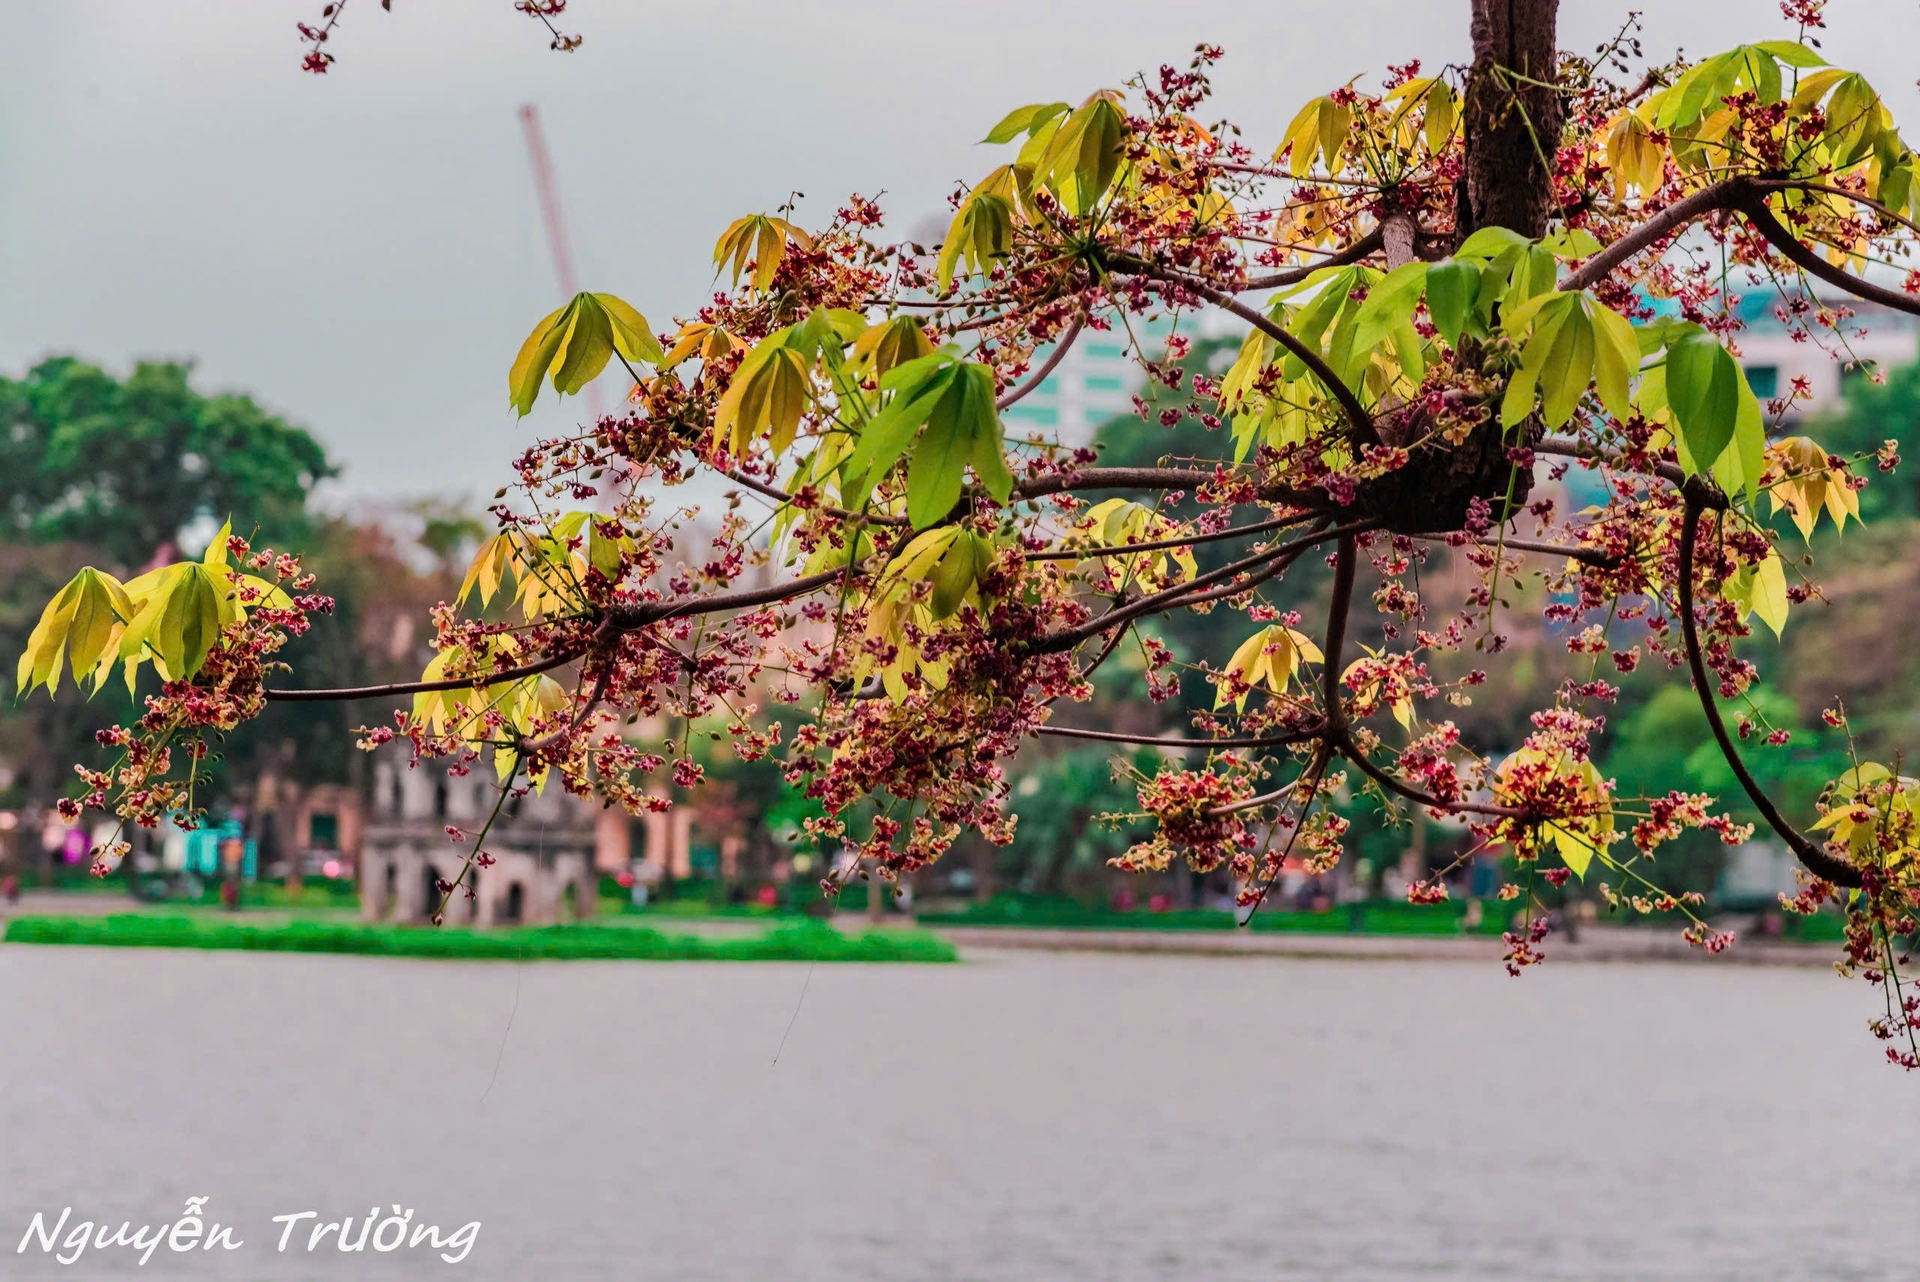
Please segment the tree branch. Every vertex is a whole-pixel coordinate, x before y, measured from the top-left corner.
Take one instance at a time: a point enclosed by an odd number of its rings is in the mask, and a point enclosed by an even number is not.
[[[1632,465],[1621,455],[1584,442],[1548,437],[1532,446],[1534,453],[1596,461],[1627,471],[1656,476],[1678,487],[1687,485],[1689,477],[1676,463],[1656,460],[1652,462],[1650,470]],[[1726,496],[1703,479],[1697,493],[1701,505],[1711,510],[1724,510],[1729,506]]]
[[[1475,813],[1505,817],[1524,817],[1526,812],[1517,807],[1465,802],[1446,802],[1395,778],[1372,763],[1353,739],[1339,694],[1346,627],[1351,608],[1356,562],[1353,539],[1343,537],[1336,562],[1334,587],[1330,598],[1328,626],[1324,644],[1323,699],[1327,706],[1327,741],[1332,748],[1384,787],[1407,798],[1453,813]]]
[[[1734,177],[1712,185],[1677,201],[1650,217],[1587,261],[1562,282],[1560,289],[1568,292],[1582,290],[1604,279],[1625,262],[1660,241],[1678,233],[1689,223],[1707,214],[1735,207],[1752,192],[1751,182],[1743,177]]]
[[[846,566],[798,579],[759,588],[669,601],[615,607],[603,612],[592,637],[586,644],[505,670],[430,681],[397,682],[363,687],[309,690],[295,689],[266,689],[262,695],[271,702],[344,701],[486,687],[546,672],[583,656],[601,639],[670,619],[776,603],[805,594],[840,579],[852,571]]]
[[[1478,814],[1493,817],[1520,819],[1531,818],[1530,813],[1522,808],[1506,805],[1444,800],[1406,783],[1372,763],[1350,738],[1344,736],[1335,744],[1340,753],[1381,786],[1396,794],[1437,811],[1453,814]]]
[[[1403,212],[1394,212],[1383,219],[1380,226],[1387,267],[1391,271],[1416,260],[1418,243],[1419,225],[1413,217]]]
[[[1322,534],[1315,540],[1297,540],[1281,555],[1247,577],[1177,601],[1162,608],[1161,613],[1176,606],[1186,609],[1247,593],[1257,586],[1285,572],[1312,543],[1325,538],[1328,534]],[[1354,529],[1377,529],[1377,522],[1354,523]]]
[[[607,694],[615,667],[609,662],[602,669],[589,696],[575,711],[563,726],[536,740],[521,740],[516,746],[522,758],[540,754],[558,745],[578,732]]]
[[[1356,545],[1351,534],[1341,536],[1335,557],[1334,580],[1329,600],[1329,614],[1323,649],[1323,699],[1329,733],[1345,737],[1346,723],[1340,693],[1342,656],[1356,573]]]
[[[1384,245],[1383,228],[1377,227],[1346,248],[1328,256],[1319,262],[1297,268],[1283,270],[1265,276],[1248,279],[1241,288],[1248,291],[1271,289],[1299,283],[1315,272],[1360,262],[1381,251]]]
[[[892,526],[906,526],[910,523],[908,517],[869,512],[857,512],[822,504],[814,507],[800,510],[820,512],[840,520]],[[760,481],[736,469],[728,468],[722,473],[729,479],[778,502],[798,506],[797,496],[774,485]]]
[[[786,582],[766,585],[762,587],[701,597],[685,597],[677,600],[616,607],[607,613],[616,631],[628,631],[669,619],[777,603],[802,595],[839,580],[852,573],[852,567],[839,567]]]
[[[1310,740],[1321,734],[1321,727],[1266,736],[1212,739],[1172,736],[1139,735],[1046,725],[1035,727],[1035,732],[1041,735],[1143,746],[1192,749],[1201,748],[1209,750],[1243,748],[1263,748],[1285,746]]]
[[[1137,467],[1086,467],[1017,482],[1013,491],[1014,499],[1028,499],[1059,493],[1085,490],[1127,489],[1160,490],[1191,489],[1216,479],[1216,472],[1187,468]]]
[[[1764,191],[1786,191],[1817,192],[1836,195],[1870,210],[1886,220],[1899,224],[1916,233],[1920,233],[1920,223],[1900,214],[1878,201],[1863,194],[1830,184],[1800,179],[1759,180],[1754,186]]]
[[[1283,553],[1275,549],[1267,549],[1163,590],[1147,595],[1125,606],[1118,606],[1087,622],[1038,639],[1029,646],[1032,653],[1044,654],[1072,649],[1088,639],[1118,625],[1213,584],[1262,567]]]
[[[1208,572],[1110,611],[1081,625],[1040,638],[1031,645],[1031,652],[1043,654],[1069,649],[1109,628],[1166,608],[1196,603],[1181,599],[1192,597],[1200,590],[1247,573],[1272,568],[1274,562],[1324,540],[1373,528],[1374,522],[1365,521],[1332,528],[1323,528]],[[1234,595],[1254,585],[1248,584],[1230,584],[1222,590],[1222,595]]]
[[[1162,491],[1192,489],[1218,479],[1220,472],[1190,468],[1139,467],[1087,467],[1016,482],[1012,497],[1014,501],[1085,490],[1137,489]],[[1283,504],[1312,513],[1324,510],[1331,502],[1326,494],[1308,495],[1283,486],[1269,484],[1261,489],[1260,496],[1265,501]]]
[[[265,699],[278,702],[343,701],[468,689],[478,689],[543,673],[582,657],[589,647],[584,645],[577,649],[564,651],[527,664],[487,674],[427,681],[396,682],[362,687],[323,689],[266,689],[262,692]]]
[[[1613,554],[1592,548],[1555,544],[1547,542],[1513,537],[1505,537],[1500,539],[1478,538],[1471,540],[1474,546],[1494,550],[1516,551],[1561,556],[1603,568],[1614,566],[1620,559]],[[1427,542],[1445,543],[1445,536],[1413,535]]]
[[[1063,548],[1025,553],[1025,559],[1031,561],[1064,560],[1081,560],[1190,547],[1206,543],[1245,537],[1276,530],[1311,519],[1308,514],[1273,519],[1244,526],[1225,529],[1213,533],[1163,539],[1157,541],[1076,549]]]
[[[1046,380],[1064,358],[1082,329],[1087,313],[1083,310],[1077,314],[1056,342],[1054,347],[1046,359],[1027,381],[1007,392],[996,401],[996,410],[1005,411],[1034,391]]]
[[[1302,361],[1339,405],[1352,426],[1356,441],[1369,444],[1377,441],[1377,433],[1371,416],[1350,388],[1337,376],[1318,351],[1274,322],[1266,315],[1211,285],[1143,260],[1125,259],[1115,265],[1133,274],[1187,291],[1207,300],[1257,329]]]
[[[1857,887],[1863,884],[1859,868],[1822,850],[1786,821],[1749,771],[1723,721],[1699,641],[1695,615],[1693,586],[1698,528],[1702,506],[1688,490],[1678,550],[1678,597],[1687,661],[1708,725],[1727,763],[1757,811],[1812,873],[1838,886]]]
[[[1752,195],[1740,205],[1740,211],[1761,235],[1785,257],[1806,272],[1859,298],[1909,314],[1920,315],[1920,299],[1874,284],[1834,266],[1804,244],[1772,214],[1761,197]]]

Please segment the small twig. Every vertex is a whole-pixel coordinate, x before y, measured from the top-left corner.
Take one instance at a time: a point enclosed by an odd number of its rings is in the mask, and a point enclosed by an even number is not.
[[[1200,534],[1135,544],[1101,546],[1081,549],[1068,547],[1024,554],[1027,561],[1080,560],[1121,556],[1194,546],[1212,542],[1240,538],[1273,531],[1309,520],[1309,515],[1275,519],[1207,534]]]
[[[1142,735],[1047,725],[1035,726],[1035,732],[1041,735],[1142,746],[1206,750],[1280,747],[1311,740],[1321,733],[1322,727],[1317,725],[1309,729],[1266,736],[1211,739],[1175,736]]]
[[[1083,310],[1078,313],[1055,343],[1053,350],[1028,380],[1004,394],[996,402],[996,410],[1005,411],[1020,401],[1043,384],[1069,352],[1073,343],[1080,333],[1087,313]]]

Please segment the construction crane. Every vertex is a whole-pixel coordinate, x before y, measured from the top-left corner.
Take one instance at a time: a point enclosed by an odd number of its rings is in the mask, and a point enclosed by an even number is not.
[[[537,109],[533,104],[527,104],[518,109],[557,279],[566,300],[580,292],[559,199],[554,172]],[[585,402],[596,424],[604,415],[604,403],[596,386],[589,384],[584,390]]]

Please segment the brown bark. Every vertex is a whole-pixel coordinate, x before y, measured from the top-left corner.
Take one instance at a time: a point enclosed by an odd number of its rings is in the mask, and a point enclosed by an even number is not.
[[[1554,207],[1550,165],[1564,122],[1564,105],[1554,86],[1557,70],[1556,27],[1558,0],[1473,0],[1471,34],[1475,53],[1464,96],[1465,175],[1458,188],[1456,234],[1460,239],[1485,226],[1504,226],[1532,239],[1544,235]],[[1497,519],[1526,502],[1532,481],[1530,469],[1515,469],[1508,460],[1509,447],[1535,443],[1543,433],[1537,422],[1527,424],[1510,437],[1492,417],[1457,445],[1430,445],[1417,451],[1409,464],[1363,487],[1356,506],[1399,532],[1444,532],[1462,527],[1474,498],[1484,499]],[[1431,426],[1423,413],[1410,407],[1382,421],[1381,436],[1392,445],[1423,439]],[[1477,360],[1478,354],[1470,344],[1461,353],[1462,359]],[[1403,243],[1399,255],[1410,258],[1413,245]]]
[[[1487,226],[1503,226],[1533,239],[1544,235],[1553,206],[1550,167],[1564,120],[1563,102],[1554,87],[1557,66],[1556,21],[1559,0],[1473,0],[1471,27],[1474,56],[1465,91],[1462,117],[1467,168],[1459,199],[1459,236]]]

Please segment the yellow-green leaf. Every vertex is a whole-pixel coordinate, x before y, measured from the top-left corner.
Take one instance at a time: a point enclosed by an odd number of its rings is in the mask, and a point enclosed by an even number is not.
[[[1287,168],[1293,177],[1303,177],[1310,171],[1316,154],[1324,154],[1328,174],[1337,174],[1352,120],[1351,108],[1333,101],[1329,95],[1308,102],[1288,125],[1275,156],[1276,160],[1291,147]]]
[[[1048,122],[1066,114],[1070,109],[1070,104],[1063,102],[1045,104],[1035,104],[1017,108],[1002,119],[984,138],[983,142],[991,144],[1006,143],[1023,134],[1031,134]]]
[[[1758,565],[1743,565],[1727,583],[1723,590],[1726,597],[1742,607],[1740,616],[1743,622],[1749,613],[1758,615],[1778,637],[1782,634],[1789,610],[1788,591],[1783,562],[1776,551],[1770,548]]]
[[[1745,381],[1730,353],[1715,337],[1697,328],[1668,344],[1666,364],[1666,395],[1678,425],[1692,470],[1709,470],[1733,438],[1740,409],[1739,389]]]
[[[567,330],[551,372],[551,382],[557,394],[576,394],[603,370],[613,352],[611,319],[591,294],[578,295],[572,307]]]
[[[852,350],[854,359],[871,367],[876,376],[883,375],[897,366],[930,354],[934,349],[919,321],[909,316],[898,316],[871,326],[855,340]]]
[[[750,215],[737,220],[728,227],[716,244],[714,262],[719,266],[731,259],[733,280],[736,286],[748,262],[755,264],[752,282],[755,288],[763,292],[770,287],[785,257],[790,242],[805,247],[811,247],[811,237],[786,220],[765,215]]]
[[[1274,693],[1283,693],[1287,689],[1302,662],[1323,663],[1324,656],[1315,643],[1303,634],[1279,623],[1260,629],[1239,646],[1223,671],[1215,706],[1219,707],[1227,701],[1232,677],[1238,677],[1248,685],[1248,691],[1233,696],[1236,709],[1244,708],[1247,693],[1263,684]]]
[[[591,296],[601,305],[609,319],[613,344],[616,351],[629,361],[642,361],[657,365],[663,361],[664,353],[646,318],[628,303],[614,295],[603,293],[596,293]]]
[[[615,295],[582,292],[535,326],[518,353],[509,373],[510,402],[522,417],[530,411],[543,381],[550,377],[557,394],[574,394],[600,375],[616,350],[626,359],[660,363],[664,356],[643,315]]]
[[[212,566],[226,566],[229,561],[229,553],[228,542],[231,535],[231,517],[222,526],[207,546],[203,554],[203,563]]]
[[[1443,149],[1453,134],[1458,120],[1458,103],[1452,87],[1443,79],[1436,78],[1427,93],[1424,124],[1425,135],[1430,151],[1437,153]]]
[[[24,696],[41,684],[56,692],[64,664],[70,661],[77,684],[97,671],[102,655],[108,653],[117,629],[133,616],[134,608],[124,587],[113,576],[86,566],[55,595],[33,628],[16,670],[17,695]]]
[[[502,532],[483,542],[477,550],[456,596],[456,603],[464,603],[470,593],[478,588],[483,606],[490,604],[506,573],[514,565],[521,534],[516,529]]]
[[[1037,168],[1072,213],[1083,216],[1091,210],[1110,186],[1122,160],[1122,149],[1126,135],[1126,116],[1117,95],[1108,90],[1092,95],[1058,126]]]
[[[949,289],[957,267],[964,262],[976,273],[987,270],[995,260],[1007,255],[1012,245],[1012,206],[1007,198],[990,192],[975,191],[961,206],[951,224],[936,263],[941,291]]]
[[[1809,539],[1823,509],[1830,516],[1837,530],[1843,530],[1848,516],[1860,520],[1858,497],[1844,468],[1829,467],[1827,450],[1806,436],[1785,438],[1771,448],[1783,475],[1768,489],[1773,513],[1786,509],[1804,538]]]
[[[189,564],[177,567],[178,571],[167,591],[153,639],[170,676],[177,680],[190,680],[200,669],[221,631],[223,586],[205,566]]]
[[[534,327],[515,358],[509,374],[510,402],[522,418],[529,413],[543,381],[552,367],[569,327],[569,314],[575,307],[570,303],[545,317]]]
[[[714,441],[737,457],[744,456],[753,441],[762,435],[771,435],[775,454],[783,452],[792,441],[810,400],[810,377],[799,353],[787,346],[785,330],[763,340],[742,361],[714,412]]]

